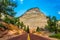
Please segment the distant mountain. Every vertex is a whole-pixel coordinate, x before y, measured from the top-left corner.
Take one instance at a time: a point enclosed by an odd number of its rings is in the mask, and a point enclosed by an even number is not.
[[[44,28],[47,23],[47,19],[45,15],[38,9],[40,8],[32,8],[28,10],[24,13],[26,14],[24,14],[20,17],[20,21],[21,21],[26,25],[30,25],[28,26],[32,28],[33,27],[34,28],[40,26],[38,27]]]

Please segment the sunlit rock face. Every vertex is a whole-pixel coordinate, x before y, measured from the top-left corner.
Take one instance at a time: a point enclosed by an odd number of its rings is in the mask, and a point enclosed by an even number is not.
[[[30,25],[28,26],[32,28],[33,26],[35,28],[39,26],[39,27],[44,28],[47,23],[47,19],[45,15],[41,12],[40,12],[39,8],[32,8],[28,10],[24,13],[26,14],[24,14],[20,17],[20,21],[21,21],[26,25]]]

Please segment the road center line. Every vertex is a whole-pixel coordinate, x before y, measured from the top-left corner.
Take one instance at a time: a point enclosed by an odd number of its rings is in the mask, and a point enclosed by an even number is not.
[[[27,40],[30,40],[30,35],[28,34]]]

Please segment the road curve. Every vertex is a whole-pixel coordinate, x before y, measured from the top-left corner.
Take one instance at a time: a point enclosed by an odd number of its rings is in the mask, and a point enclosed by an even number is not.
[[[26,34],[20,35],[16,37],[9,39],[7,40],[27,40],[27,32]]]
[[[39,36],[32,34],[30,34],[30,40],[50,40],[50,39]]]

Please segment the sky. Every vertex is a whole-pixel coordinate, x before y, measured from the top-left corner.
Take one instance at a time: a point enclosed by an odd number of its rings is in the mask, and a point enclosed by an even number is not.
[[[56,16],[57,19],[60,19],[60,0],[12,0],[16,2],[17,2],[17,6],[14,10],[17,14],[16,15],[17,17],[22,15],[23,13],[24,15],[24,11],[25,12],[29,9],[31,8],[38,7],[42,13],[43,12],[46,16]]]

